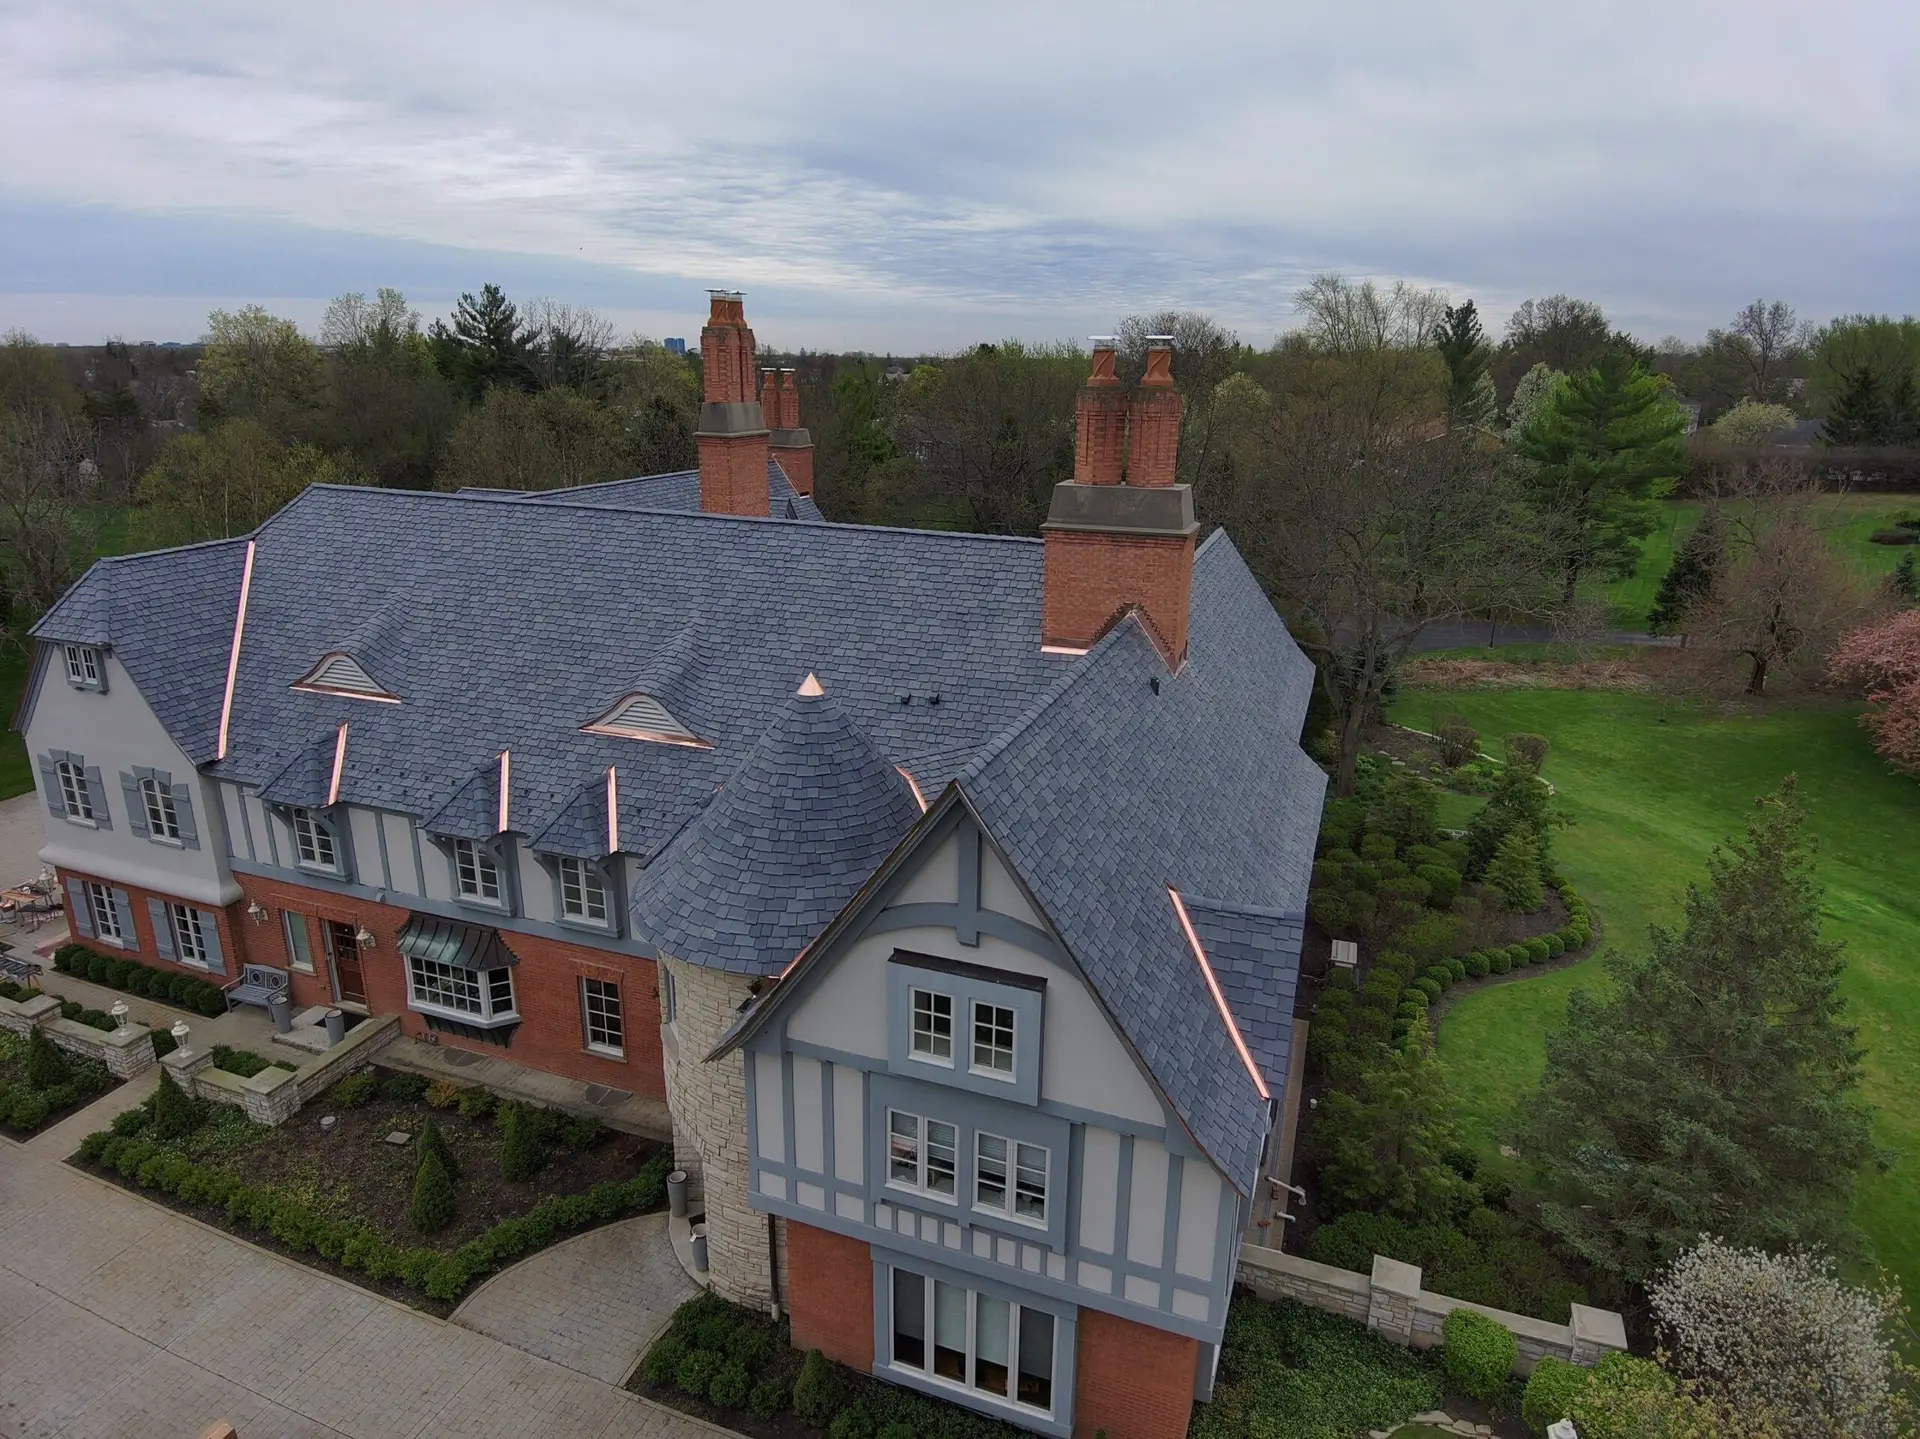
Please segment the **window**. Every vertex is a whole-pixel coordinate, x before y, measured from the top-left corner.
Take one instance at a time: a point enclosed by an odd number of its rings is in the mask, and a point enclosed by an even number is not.
[[[84,884],[85,897],[96,937],[109,943],[124,944],[126,939],[112,892],[106,885],[87,880]]]
[[[69,682],[77,688],[101,689],[101,670],[98,650],[93,647],[69,644],[64,647],[64,656]]]
[[[895,1367],[1010,1404],[1048,1413],[1052,1411],[1056,1324],[1051,1313],[895,1267],[892,1271],[890,1363]]]
[[[460,897],[495,904],[501,903],[502,893],[500,869],[484,844],[472,840],[457,839],[452,842],[457,890]]]
[[[292,968],[310,973],[314,970],[309,933],[305,916],[291,911],[282,911],[282,921],[289,961]]]
[[[90,824],[96,821],[90,788],[84,766],[73,760],[60,760],[57,766],[60,794],[67,819]]]
[[[954,1125],[895,1110],[888,1110],[888,1184],[951,1200],[956,1196],[957,1133]]]
[[[950,995],[916,988],[911,990],[911,1052],[914,1058],[951,1065],[953,1053],[953,1001]]]
[[[975,1001],[972,1008],[973,1022],[972,1067],[974,1071],[1011,1077],[1014,1071],[1015,1015],[1013,1008]]]
[[[486,971],[475,971],[416,956],[408,956],[411,999],[417,1004],[484,1019],[515,1018],[511,970],[504,967]]]
[[[170,787],[165,787],[154,777],[142,777],[138,783],[140,796],[146,816],[150,838],[175,843],[181,842],[181,832],[176,804]]]
[[[589,1051],[615,1058],[623,1057],[623,1028],[620,990],[617,983],[584,977],[581,982],[586,1045]]]
[[[606,889],[597,866],[588,861],[575,858],[560,858],[559,863],[562,913],[564,917],[599,925],[606,925],[609,914]]]
[[[1049,1152],[1045,1147],[1012,1141],[1003,1137],[982,1132],[976,1134],[975,1207],[1045,1226],[1049,1160]]]
[[[662,961],[658,966],[659,991],[663,1023],[670,1024],[675,1021],[677,1008],[677,995],[674,977]]]
[[[203,918],[201,912],[191,907],[175,903],[168,903],[166,909],[173,935],[176,955],[181,963],[204,968],[208,967],[208,948],[203,928]]]
[[[337,869],[337,856],[333,834],[325,821],[305,807],[293,807],[289,813],[295,836],[298,861],[301,865],[332,870]]]

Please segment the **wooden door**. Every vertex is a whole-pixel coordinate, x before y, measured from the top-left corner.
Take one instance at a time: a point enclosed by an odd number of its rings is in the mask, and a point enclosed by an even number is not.
[[[336,994],[339,1001],[363,1004],[367,1003],[362,966],[361,953],[355,937],[356,932],[354,926],[330,920],[326,923],[329,950],[333,967]]]

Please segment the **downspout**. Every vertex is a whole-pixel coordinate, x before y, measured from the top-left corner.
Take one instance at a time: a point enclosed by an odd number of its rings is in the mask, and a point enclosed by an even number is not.
[[[769,1212],[767,1220],[770,1302],[770,1317],[777,1324],[783,1316],[778,1273],[778,1253],[776,1217]]]

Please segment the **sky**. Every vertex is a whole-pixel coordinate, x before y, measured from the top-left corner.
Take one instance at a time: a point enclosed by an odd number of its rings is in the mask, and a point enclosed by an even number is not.
[[[323,4],[0,2],[0,324],[55,341],[195,339],[209,309],[258,301],[315,329],[330,295],[397,285],[428,315],[484,283],[601,309],[627,331],[696,336],[709,286],[740,288],[763,346],[921,354],[997,338],[1075,339],[1163,306],[1205,310],[1258,345],[1297,322],[1292,295],[1315,272],[1407,279],[1475,299],[1496,336],[1521,298],[1560,291],[1595,300],[1641,338],[1698,337],[1755,297],[1787,299],[1805,318],[1920,309],[1920,8],[1913,0],[1381,3],[1077,2],[698,4],[339,0]]]

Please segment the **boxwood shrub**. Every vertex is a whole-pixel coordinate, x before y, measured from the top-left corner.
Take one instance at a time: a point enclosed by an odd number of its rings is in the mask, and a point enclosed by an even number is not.
[[[1423,976],[1414,982],[1413,988],[1418,990],[1425,995],[1429,1004],[1440,997],[1444,987],[1440,981],[1428,976]]]
[[[1469,953],[1462,962],[1466,977],[1477,979],[1486,977],[1491,968],[1490,957],[1485,950]]]
[[[1542,963],[1550,957],[1550,950],[1544,937],[1535,937],[1524,942],[1523,946],[1529,963]]]
[[[1555,932],[1544,936],[1549,958],[1560,958],[1566,951],[1566,943],[1559,933]]]
[[[1467,977],[1468,971],[1465,959],[1457,955],[1449,958],[1446,963],[1452,982],[1459,982]]]
[[[1517,1340],[1505,1326],[1476,1311],[1462,1308],[1449,1312],[1443,1324],[1443,1361],[1449,1382],[1461,1393],[1484,1402],[1492,1401],[1504,1388],[1517,1356]]]
[[[97,954],[78,944],[67,944],[54,951],[55,970],[113,988],[150,997],[212,1017],[225,1012],[227,1003],[220,987],[192,975],[145,966],[138,961]]]
[[[1510,972],[1513,966],[1512,956],[1507,949],[1496,949],[1488,953],[1487,957],[1490,973],[1497,975],[1504,975]]]
[[[1523,1420],[1534,1434],[1544,1436],[1550,1425],[1569,1416],[1574,1402],[1586,1389],[1592,1380],[1589,1370],[1553,1355],[1547,1355],[1539,1359],[1525,1386],[1521,1412]]]

